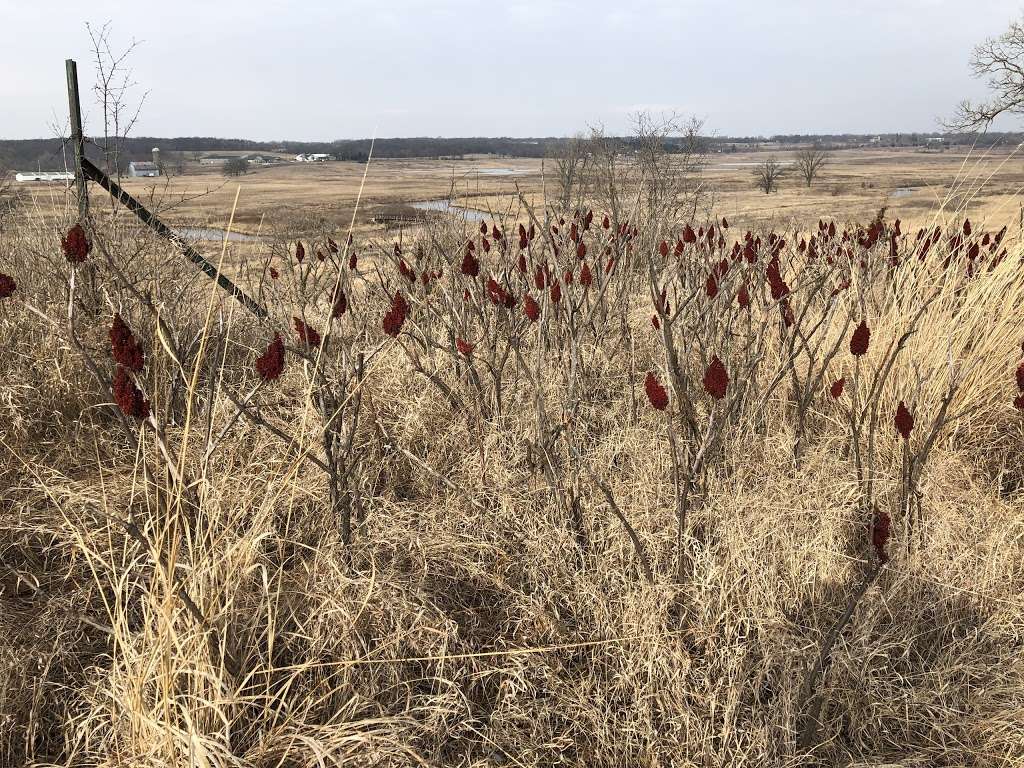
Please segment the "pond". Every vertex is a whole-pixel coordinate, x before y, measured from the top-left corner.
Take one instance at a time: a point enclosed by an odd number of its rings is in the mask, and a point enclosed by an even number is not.
[[[173,229],[174,233],[188,240],[197,241],[223,241],[226,235],[229,242],[246,242],[258,240],[257,236],[214,228],[194,227],[181,227]]]
[[[711,166],[710,167],[711,170],[738,170],[746,168],[755,168],[763,165],[763,161],[737,161],[733,162],[726,162]],[[777,165],[782,166],[789,166],[794,165],[794,161],[777,161]]]
[[[414,202],[409,205],[418,210],[443,212],[458,216],[469,221],[482,221],[489,218],[488,214],[481,211],[452,204],[450,200],[446,199],[431,200]]]
[[[523,175],[529,173],[529,169],[515,168],[485,168],[470,171],[470,173],[475,173],[486,176],[506,176]]]
[[[897,188],[891,192],[891,196],[896,198],[900,198],[909,196],[918,190],[915,188],[905,187],[903,188]]]

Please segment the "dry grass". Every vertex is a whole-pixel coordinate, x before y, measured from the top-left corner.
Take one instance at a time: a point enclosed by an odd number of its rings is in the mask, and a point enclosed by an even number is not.
[[[802,754],[794,743],[801,679],[869,555],[844,417],[825,397],[812,406],[810,444],[796,461],[790,406],[782,389],[760,412],[764,424],[737,423],[689,525],[690,576],[674,583],[675,537],[671,458],[659,413],[632,404],[639,373],[663,364],[645,295],[629,313],[633,353],[607,343],[585,349],[576,404],[553,356],[542,391],[553,425],[571,407],[586,460],[611,491],[651,556],[657,581],[644,581],[631,545],[594,484],[578,486],[585,545],[581,548],[536,457],[536,395],[521,376],[509,387],[500,419],[474,409],[455,413],[378,327],[385,303],[372,286],[376,266],[390,277],[387,242],[364,265],[368,279],[345,322],[370,356],[362,391],[387,435],[365,416],[356,435],[360,513],[352,547],[342,545],[321,470],[300,458],[322,439],[309,371],[290,348],[286,374],[258,395],[262,414],[293,438],[287,444],[243,418],[206,463],[207,444],[235,413],[224,393],[251,390],[254,359],[270,333],[190,277],[163,245],[115,227],[97,232],[139,287],[154,289],[182,348],[188,386],[178,386],[149,316],[107,270],[98,269],[100,310],[76,319],[89,354],[105,362],[110,306],[129,314],[150,358],[145,379],[172,461],[162,457],[151,430],[137,429],[138,451],[66,334],[67,273],[55,233],[69,222],[38,208],[37,215],[0,234],[0,271],[16,274],[20,292],[0,304],[0,561],[5,566],[0,587],[0,762],[96,766],[517,765],[689,765],[1024,766],[1024,532],[1020,414],[1010,405],[1024,303],[1019,251],[966,285],[950,278],[940,289],[882,398],[886,415],[920,373],[920,418],[942,397],[951,359],[965,382],[956,405],[971,412],[945,432],[924,476],[921,542],[909,553],[896,528],[893,558],[857,611],[827,670],[821,744]],[[908,323],[922,286],[936,275],[917,267],[894,299],[871,309],[875,354]],[[881,504],[894,498],[900,453],[887,422],[877,470]],[[429,232],[457,273],[464,233],[454,225]],[[268,287],[274,327],[285,328],[294,309],[284,288]],[[176,594],[176,579],[201,609],[208,626],[197,624]],[[465,376],[445,367],[443,380],[473,401]],[[136,519],[151,546],[143,546],[118,523]],[[271,242],[259,258],[283,259],[283,244]],[[574,459],[560,447],[556,462],[568,472]],[[192,485],[172,483],[171,463]],[[542,344],[531,331],[527,359]]]
[[[738,227],[808,225],[821,217],[867,221],[883,206],[910,226],[922,226],[934,220],[937,209],[960,210],[977,222],[1018,223],[1019,199],[1024,183],[1017,149],[925,151],[910,149],[845,149],[833,153],[809,191],[790,167],[778,193],[767,196],[754,187],[751,170],[766,154],[742,152],[708,155],[705,176],[715,193],[715,209]],[[189,166],[188,174],[164,179],[123,179],[125,189],[161,210],[171,224],[220,226],[230,215],[237,185],[243,189],[235,216],[236,227],[243,232],[294,230],[305,234],[325,223],[336,229],[348,227],[365,168],[359,163],[337,162],[324,164],[291,164],[260,168],[238,179],[225,180],[217,167]],[[452,192],[473,207],[501,209],[517,186],[538,203],[544,184],[540,159],[481,156],[458,160],[373,160],[357,219],[357,233],[382,234],[369,220],[380,208],[413,201],[445,198]],[[65,207],[66,197],[59,188],[47,185],[18,186],[32,197],[27,212],[40,219],[50,219]],[[792,162],[795,151],[775,153],[782,163]],[[515,175],[490,175],[504,168],[522,172]],[[93,207],[103,208],[106,200],[97,193]]]

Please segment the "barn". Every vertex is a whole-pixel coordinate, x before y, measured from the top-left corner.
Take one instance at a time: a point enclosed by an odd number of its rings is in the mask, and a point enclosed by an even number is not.
[[[128,167],[128,175],[132,177],[156,177],[160,175],[159,167],[155,162],[141,161],[131,161]]]

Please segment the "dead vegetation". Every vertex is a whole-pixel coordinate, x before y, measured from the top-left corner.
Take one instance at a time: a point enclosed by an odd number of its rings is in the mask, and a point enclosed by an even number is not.
[[[726,221],[654,204],[664,189],[609,174],[615,207],[535,208],[521,195],[483,224],[434,217],[417,233],[363,241],[324,223],[300,240],[268,238],[236,271],[272,314],[261,324],[189,271],[167,245],[105,220],[71,235],[69,218],[23,219],[0,233],[0,267],[17,285],[0,303],[0,523],[2,530],[0,755],[7,764],[276,766],[289,765],[1020,765],[1024,691],[1021,412],[1015,405],[1024,295],[1018,247],[948,211],[938,226],[907,232],[883,213],[866,223],[824,221],[809,231],[737,231]]]

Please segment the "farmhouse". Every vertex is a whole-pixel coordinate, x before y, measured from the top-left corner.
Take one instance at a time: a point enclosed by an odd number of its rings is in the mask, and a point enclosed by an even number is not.
[[[128,175],[131,177],[155,177],[160,176],[160,171],[159,167],[156,163],[148,161],[131,161],[128,166]]]
[[[295,156],[295,162],[324,162],[333,159],[331,155],[323,153],[312,153],[310,154],[299,154]]]

